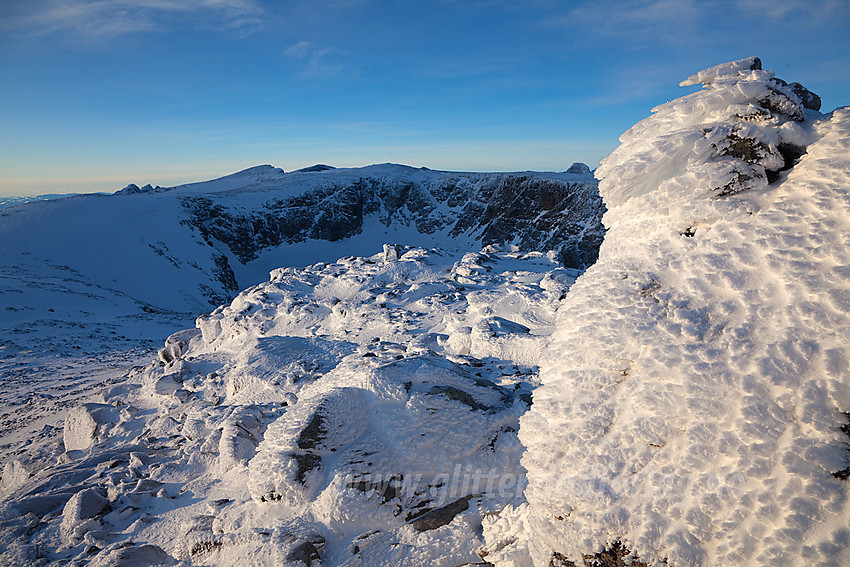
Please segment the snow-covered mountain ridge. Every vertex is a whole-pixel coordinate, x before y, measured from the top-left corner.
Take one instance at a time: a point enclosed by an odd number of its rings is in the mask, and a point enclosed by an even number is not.
[[[468,246],[511,243],[522,251],[557,249],[564,264],[574,268],[583,268],[593,263],[602,235],[600,220],[603,208],[588,168],[582,164],[576,164],[563,174],[451,174],[387,165],[346,172],[321,168],[270,177],[274,170],[254,168],[255,173],[266,175],[261,186],[272,185],[277,196],[247,210],[242,190],[233,200],[222,195],[181,197],[181,204],[190,214],[186,222],[198,230],[205,240],[222,243],[244,265],[256,260],[265,250],[309,240],[339,241],[367,232],[374,226],[390,232],[398,226],[412,229],[420,236],[442,242],[459,240]],[[304,186],[304,178],[310,180],[309,191],[294,191],[288,188]]]
[[[483,245],[512,243],[524,251],[557,249],[568,266],[580,268],[593,262],[603,234],[600,220],[603,209],[591,171],[580,163],[564,173],[475,174],[441,172],[387,164],[351,169],[311,169],[288,173],[270,166],[259,166],[209,182],[104,195],[86,195],[32,203],[0,210],[0,237],[4,240],[3,266],[26,266],[33,263],[67,265],[98,284],[106,284],[157,308],[172,311],[201,313],[232,298],[241,289],[264,280],[272,268],[333,260],[342,255],[373,250],[385,242],[437,246],[454,250],[479,249]]]
[[[277,565],[687,565],[846,564],[850,561],[850,452],[848,446],[850,395],[850,113],[846,107],[821,115],[802,89],[782,82],[751,58],[714,67],[686,80],[703,84],[703,90],[661,106],[621,138],[621,146],[598,168],[607,232],[596,263],[583,272],[563,267],[557,253],[523,252],[502,245],[468,253],[387,244],[380,253],[281,269],[167,340],[156,360],[133,371],[68,416],[60,439],[35,445],[3,469],[0,546],[6,563]],[[264,234],[262,218],[223,201],[219,213],[189,225],[231,260],[242,229]],[[428,209],[380,207],[371,219],[403,217],[407,223],[430,222]],[[170,194],[198,202],[191,188],[119,196],[127,200]],[[331,187],[309,197],[318,203],[326,195],[357,211]],[[283,195],[280,210],[297,210],[299,202]],[[220,195],[231,195],[233,179],[219,182]],[[284,175],[261,167],[262,176]]]
[[[176,329],[190,326],[196,317],[233,298],[240,290],[267,279],[269,271],[284,266],[303,266],[348,255],[374,254],[385,242],[441,248],[458,254],[490,244],[508,242],[525,251],[557,249],[566,262],[579,267],[593,262],[603,231],[600,220],[603,208],[593,176],[581,163],[560,174],[524,172],[508,174],[452,173],[385,164],[353,169],[335,169],[325,165],[289,173],[270,166],[258,166],[211,181],[168,188],[131,185],[114,195],[82,195],[0,209],[0,307],[4,319],[0,331],[0,455],[18,444],[21,424],[46,424],[45,417],[69,405],[117,368],[139,362]],[[43,403],[32,404],[31,394],[40,391]],[[82,366],[92,378],[79,378]]]

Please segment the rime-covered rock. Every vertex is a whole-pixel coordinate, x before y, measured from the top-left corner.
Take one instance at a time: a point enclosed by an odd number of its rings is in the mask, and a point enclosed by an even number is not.
[[[86,403],[72,409],[65,420],[63,435],[65,451],[86,450],[93,445],[104,426],[112,423],[115,418],[116,409],[110,405],[94,403]]]
[[[803,108],[797,95],[751,57],[702,71],[682,84],[703,84],[703,90],[663,105],[621,137],[621,144],[598,168],[608,230],[597,262],[573,284],[562,305],[530,410],[521,418],[519,437],[526,449],[521,461],[529,476],[524,503],[485,521],[487,560],[497,565],[580,565],[605,555],[627,563],[686,566],[761,564],[848,563],[850,528],[850,460],[847,413],[850,403],[850,353],[844,331],[850,328],[850,300],[845,279],[850,260],[850,113],[845,107],[825,116]],[[782,149],[794,145],[793,160]]]

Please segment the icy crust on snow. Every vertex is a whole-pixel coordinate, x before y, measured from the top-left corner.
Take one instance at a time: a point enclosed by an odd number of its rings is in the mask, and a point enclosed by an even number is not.
[[[484,522],[489,561],[495,564],[582,565],[586,555],[614,549],[626,563],[637,559],[650,565],[850,565],[849,437],[850,385],[850,245],[850,109],[841,108],[826,116],[808,112],[800,123],[774,109],[764,117],[757,99],[769,91],[769,74],[732,63],[700,76],[706,90],[662,106],[622,137],[623,144],[602,164],[600,189],[610,210],[603,219],[609,228],[597,262],[576,281],[562,305],[531,409],[520,419],[519,439],[527,449],[521,461],[527,472],[526,502]],[[795,143],[806,141],[806,154],[774,183],[756,182],[748,190],[718,198],[703,181],[728,166],[707,141],[718,132],[750,132],[770,149],[790,132]]]
[[[528,409],[546,336],[554,329],[555,312],[579,272],[561,267],[552,254],[512,252],[493,247],[460,257],[442,251],[387,245],[380,254],[273,271],[269,281],[244,291],[231,303],[198,320],[196,328],[171,335],[152,364],[132,371],[126,381],[70,413],[56,466],[22,456],[5,467],[0,486],[0,563],[19,564],[58,561],[98,564],[250,564],[409,565],[456,565],[480,562],[482,519],[520,501],[525,479],[517,433],[520,416]]]
[[[761,70],[762,66],[761,61],[758,57],[749,57],[737,61],[727,62],[718,65],[701,71],[685,80],[680,82],[678,86],[685,87],[701,84],[706,85],[711,84],[725,77],[735,77],[740,74],[755,70]]]

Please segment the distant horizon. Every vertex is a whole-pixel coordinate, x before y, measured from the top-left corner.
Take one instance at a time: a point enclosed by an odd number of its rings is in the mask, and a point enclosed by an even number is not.
[[[336,169],[360,169],[374,166],[387,165],[395,165],[417,169],[426,169],[451,173],[480,173],[563,172],[575,163],[584,163],[593,171],[598,167],[598,163],[591,164],[581,160],[571,161],[558,168],[533,168],[493,169],[450,168],[432,167],[428,165],[417,165],[387,161],[355,165],[336,165],[325,160],[289,168],[283,167],[273,163],[258,163],[251,165],[241,166],[223,173],[199,173],[194,177],[171,177],[176,181],[168,182],[153,181],[144,179],[121,181],[116,179],[86,180],[77,180],[69,183],[84,188],[100,185],[101,189],[83,190],[66,190],[7,194],[0,191],[0,198],[27,197],[34,197],[46,195],[65,195],[80,194],[113,193],[131,184],[141,187],[147,185],[170,188],[188,184],[201,183],[214,180],[258,167],[269,166],[280,169],[287,173],[291,173],[317,165],[326,165]]]
[[[0,196],[114,191],[131,183],[170,186],[218,177],[265,162],[289,171],[322,162],[345,168],[388,162],[448,171],[562,171],[575,161],[595,166],[618,145],[618,137],[659,105],[699,89],[677,83],[704,68],[750,56],[761,57],[764,67],[789,82],[799,82],[822,97],[824,113],[850,102],[850,2],[778,0],[767,5],[756,0],[647,0],[558,2],[554,0],[431,0],[414,4],[374,0],[215,0],[10,0],[0,10],[0,72],[9,79],[0,84]]]

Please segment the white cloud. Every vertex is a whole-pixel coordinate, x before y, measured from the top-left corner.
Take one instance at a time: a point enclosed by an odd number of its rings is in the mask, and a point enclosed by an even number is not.
[[[249,31],[258,27],[261,23],[262,8],[253,0],[43,0],[29,3],[25,12],[18,10],[18,15],[5,21],[6,27],[39,35],[67,33],[90,40],[110,38],[138,32],[164,31],[186,25],[202,28]]]
[[[301,77],[308,78],[316,78],[337,75],[343,68],[342,59],[347,55],[345,51],[337,48],[322,46],[309,41],[302,41],[288,47],[284,52],[287,57],[304,62],[305,66]]]
[[[845,0],[774,0],[770,2],[765,2],[758,0],[734,0],[735,7],[745,13],[762,16],[775,20],[786,18],[793,18],[795,23],[802,27],[816,27],[827,21],[850,23],[850,3]]]

